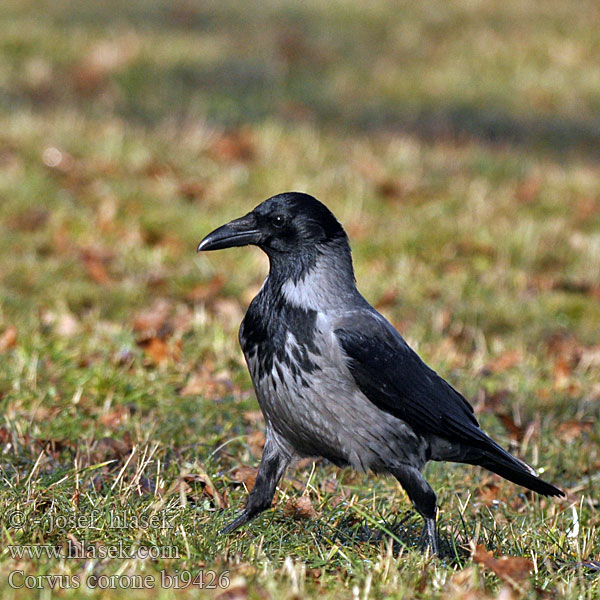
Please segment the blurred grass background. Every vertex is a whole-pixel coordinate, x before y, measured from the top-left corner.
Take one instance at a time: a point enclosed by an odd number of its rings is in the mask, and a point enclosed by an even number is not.
[[[235,597],[352,596],[380,598],[522,596],[597,597],[599,590],[592,560],[597,559],[600,336],[600,7],[593,1],[329,2],[160,2],[156,0],[91,3],[4,0],[0,11],[0,376],[3,507],[29,514],[28,526],[15,530],[3,524],[2,543],[65,543],[68,535],[99,545],[125,538],[140,543],[178,546],[180,561],[15,561],[4,548],[0,565],[2,597],[26,597],[27,590],[11,590],[6,576],[17,567],[29,573],[133,573],[216,568],[233,572]],[[329,205],[350,232],[360,290],[393,322],[426,360],[473,401],[485,429],[569,492],[567,502],[542,501],[474,468],[430,465],[427,473],[441,500],[440,534],[459,549],[431,565],[416,551],[413,530],[397,529],[408,550],[393,546],[380,527],[410,513],[410,505],[396,483],[322,465],[298,470],[281,487],[276,511],[254,522],[246,533],[223,539],[214,533],[245,500],[243,467],[255,467],[259,458],[261,421],[235,334],[246,307],[263,280],[268,263],[257,249],[243,249],[196,257],[195,246],[208,230],[249,210],[270,195],[287,190],[306,190]],[[178,524],[173,531],[74,529],[49,532],[34,522],[35,515],[84,513],[100,508],[106,511],[169,511]],[[499,553],[534,559],[534,578],[512,587],[474,564],[466,547],[473,541]],[[302,493],[318,515],[304,520],[292,510]],[[142,592],[171,598],[171,589]]]

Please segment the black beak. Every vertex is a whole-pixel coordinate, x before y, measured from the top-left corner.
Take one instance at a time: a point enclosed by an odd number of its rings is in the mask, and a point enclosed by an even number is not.
[[[240,218],[234,220],[218,228],[209,234],[202,240],[198,246],[197,251],[208,251],[246,245],[257,244],[260,240],[261,236],[261,232],[258,228],[256,218],[252,213],[248,214]]]

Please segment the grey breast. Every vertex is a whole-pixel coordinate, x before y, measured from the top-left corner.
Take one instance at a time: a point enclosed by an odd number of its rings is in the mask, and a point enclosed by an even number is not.
[[[287,331],[283,352],[274,357],[271,370],[261,371],[258,355],[260,348],[245,346],[242,327],[240,338],[260,406],[266,419],[277,434],[285,439],[300,456],[322,456],[341,466],[348,464],[360,470],[388,471],[398,462],[421,468],[425,465],[426,442],[404,422],[379,409],[365,397],[354,382],[334,333],[334,321],[324,313],[318,313],[315,334],[320,355],[309,354],[309,358],[319,367],[310,373],[303,373],[298,362],[298,343],[292,330]]]

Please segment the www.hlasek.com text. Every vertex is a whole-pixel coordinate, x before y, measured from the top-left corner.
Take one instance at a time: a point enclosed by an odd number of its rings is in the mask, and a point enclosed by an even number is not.
[[[85,542],[73,543],[69,540],[64,546],[44,545],[8,545],[8,551],[12,559],[139,559],[176,559],[180,558],[178,546],[137,546],[125,545],[122,541],[112,545],[90,544]]]

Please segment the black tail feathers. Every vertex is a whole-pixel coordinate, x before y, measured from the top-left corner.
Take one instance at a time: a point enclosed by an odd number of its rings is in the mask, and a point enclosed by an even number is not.
[[[512,482],[522,486],[545,496],[566,496],[563,491],[551,484],[539,478],[533,469],[524,463],[513,458],[514,462],[509,462],[494,456],[483,456],[478,464]]]
[[[481,466],[512,482],[543,495],[548,496],[566,496],[563,491],[538,477],[537,472],[530,466],[513,456],[485,434],[483,446],[476,449],[472,447],[468,457],[464,462]]]

